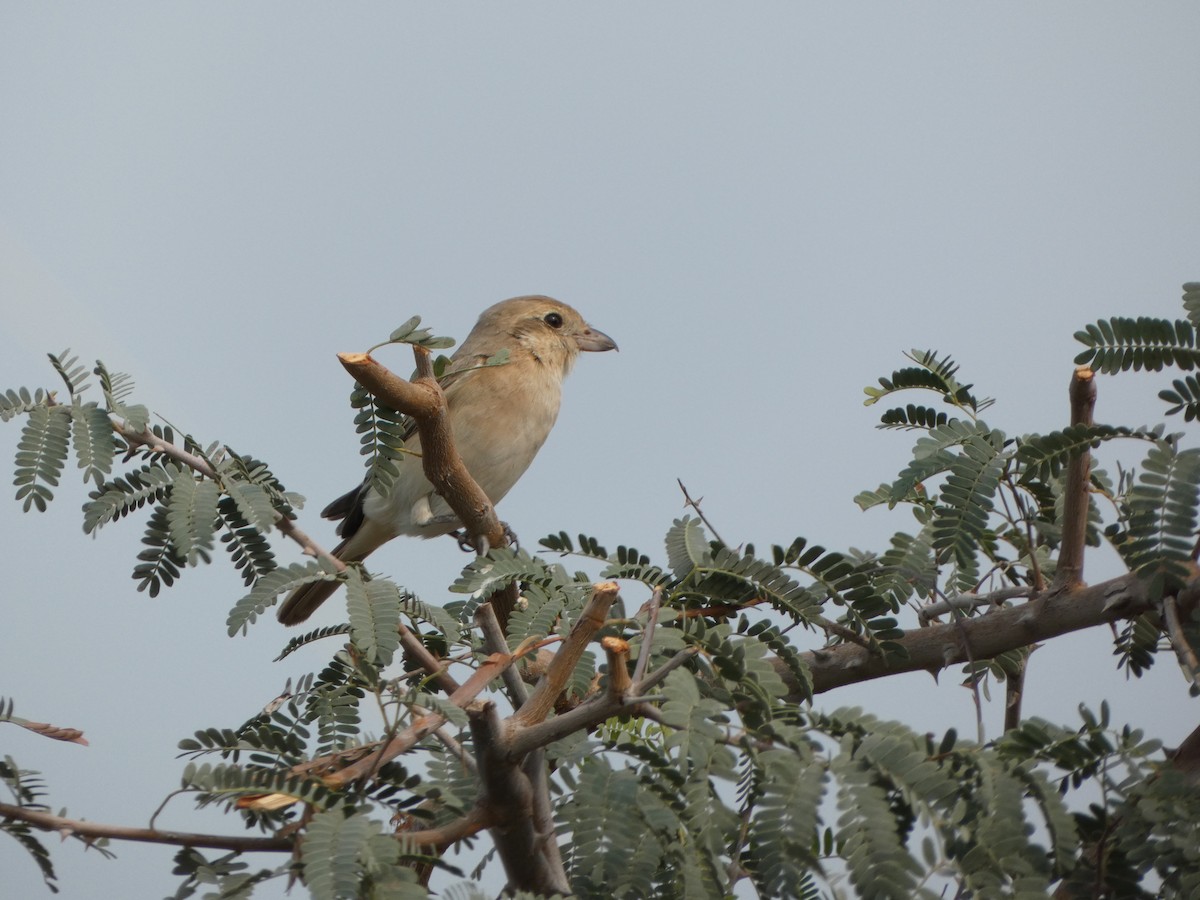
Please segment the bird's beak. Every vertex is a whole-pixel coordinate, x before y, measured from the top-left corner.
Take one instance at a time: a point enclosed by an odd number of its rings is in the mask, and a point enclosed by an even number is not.
[[[588,325],[584,330],[574,336],[577,345],[581,351],[598,352],[618,349],[616,342],[606,334]]]

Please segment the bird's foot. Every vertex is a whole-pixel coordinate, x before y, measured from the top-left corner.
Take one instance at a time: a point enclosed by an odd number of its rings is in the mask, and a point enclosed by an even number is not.
[[[465,552],[474,553],[485,556],[490,549],[490,544],[485,536],[479,536],[478,541],[463,528],[450,533],[456,540],[460,549]],[[519,548],[519,542],[517,536],[507,523],[502,522],[505,536],[509,545],[515,548]]]

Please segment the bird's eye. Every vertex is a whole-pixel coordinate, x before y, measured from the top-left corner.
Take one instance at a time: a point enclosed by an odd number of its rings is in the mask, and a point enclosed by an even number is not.
[[[562,327],[563,323],[563,319],[562,315],[556,312],[552,312],[544,315],[544,321],[553,328],[557,329]]]

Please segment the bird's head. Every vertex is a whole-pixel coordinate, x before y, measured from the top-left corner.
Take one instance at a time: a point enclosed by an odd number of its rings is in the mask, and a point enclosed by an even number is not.
[[[580,351],[597,352],[617,349],[617,343],[606,334],[590,326],[574,308],[565,303],[546,296],[534,295],[514,298],[497,303],[483,313],[472,334],[504,336],[506,344],[517,343],[513,350],[522,349],[549,366],[561,366],[564,377]]]

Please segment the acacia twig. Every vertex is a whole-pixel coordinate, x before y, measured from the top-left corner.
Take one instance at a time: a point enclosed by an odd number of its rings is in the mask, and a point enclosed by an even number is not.
[[[927,625],[931,619],[952,611],[968,611],[987,606],[997,606],[1004,601],[1029,596],[1033,589],[1028,586],[1013,586],[981,594],[971,593],[959,594],[922,607],[918,611],[918,619],[922,626]]]
[[[648,666],[655,630],[658,620],[663,594],[663,588],[659,586],[654,588],[650,599],[647,604],[647,622],[643,632],[643,637],[633,677],[635,681],[639,680],[643,677]]]
[[[149,828],[134,828],[68,818],[24,807],[0,802],[0,817],[22,821],[41,830],[88,838],[101,838],[243,852],[290,852],[293,848],[292,838],[232,836],[166,831]]]
[[[1168,595],[1164,600],[1163,607],[1164,625],[1171,645],[1175,652],[1181,666],[1189,679],[1196,687],[1200,688],[1200,660],[1183,631],[1176,598]]]
[[[434,375],[429,350],[418,345],[413,345],[417,376],[411,381],[403,380],[365,353],[341,353],[338,358],[348,373],[382,404],[410,416],[416,425],[420,441],[423,472],[435,490],[448,504],[480,550],[509,546],[508,534],[491,501],[471,476],[454,444],[444,394]],[[510,585],[487,598],[495,607],[502,629],[506,626],[517,599],[516,585]]]
[[[704,499],[694,500],[689,494],[681,479],[677,478],[677,482],[685,498],[685,506],[691,507],[697,514],[702,523],[707,527],[717,541],[723,545],[728,546],[711,523],[704,514],[699,504]]]
[[[480,628],[485,652],[491,654],[508,653],[508,645],[494,608],[491,604],[480,604],[475,613],[475,622]],[[510,699],[516,708],[526,701],[528,694],[525,684],[515,666],[504,669],[503,680]]]
[[[1070,454],[1066,471],[1062,537],[1054,586],[1059,588],[1082,584],[1088,515],[1091,455],[1089,448],[1085,447]],[[1072,426],[1091,425],[1096,401],[1096,385],[1093,371],[1088,366],[1078,366],[1073,374],[1069,390]]]

